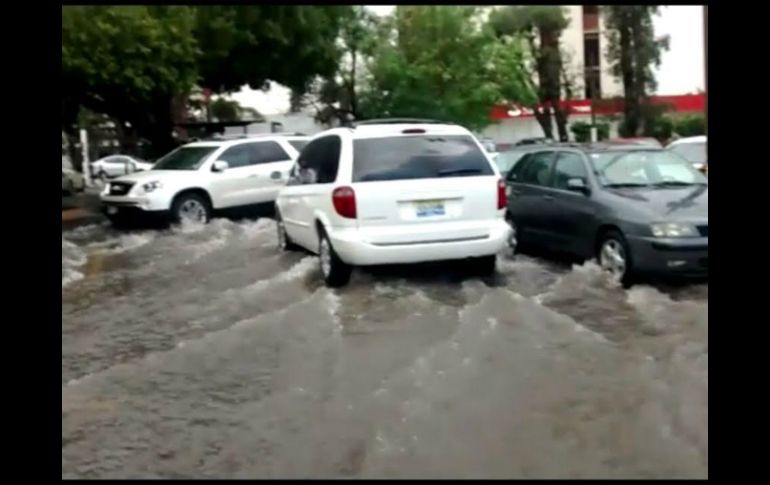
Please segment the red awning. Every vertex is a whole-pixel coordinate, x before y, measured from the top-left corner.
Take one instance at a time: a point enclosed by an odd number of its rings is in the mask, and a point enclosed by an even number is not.
[[[691,95],[657,96],[650,97],[652,104],[662,105],[669,105],[671,111],[681,113],[705,112],[705,94],[693,94]],[[533,117],[534,113],[533,109],[512,105],[499,105],[492,108],[491,115],[492,120],[498,120]],[[595,114],[600,115],[623,114],[623,99],[604,99],[596,101]],[[560,105],[571,115],[591,115],[591,99],[584,100],[563,100]],[[537,109],[544,110],[544,105],[538,105]]]

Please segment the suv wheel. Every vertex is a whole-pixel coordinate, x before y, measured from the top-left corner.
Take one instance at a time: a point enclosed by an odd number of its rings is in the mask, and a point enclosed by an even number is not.
[[[172,205],[171,214],[174,221],[180,223],[185,223],[204,224],[209,223],[211,211],[208,202],[202,196],[192,193],[179,195],[174,201]]]
[[[319,231],[319,260],[322,275],[327,286],[332,287],[340,287],[346,285],[349,281],[352,271],[352,267],[341,260],[334,250],[328,237],[325,231],[321,228]]]
[[[611,230],[604,234],[598,247],[597,254],[597,260],[602,269],[610,274],[612,278],[626,287],[631,284],[633,276],[633,269],[631,255],[625,239],[621,233],[615,230]]]
[[[277,236],[278,246],[279,250],[287,252],[288,251],[292,251],[298,249],[297,245],[294,243],[288,235],[285,229],[285,225],[279,212],[276,207],[275,212],[275,216],[277,231]]]

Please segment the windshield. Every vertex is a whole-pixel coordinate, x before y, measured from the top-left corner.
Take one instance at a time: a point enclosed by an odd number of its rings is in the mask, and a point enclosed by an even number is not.
[[[518,151],[514,151],[500,152],[497,156],[495,160],[499,170],[503,175],[508,173],[513,167],[527,152],[520,150]]]
[[[207,156],[218,148],[217,146],[196,146],[194,147],[181,147],[176,149],[158,160],[152,168],[152,170],[196,170],[200,167]]]
[[[682,185],[708,184],[705,176],[693,168],[691,164],[681,157],[668,151],[651,151],[644,150],[628,152],[613,152],[595,153],[590,156],[596,174],[601,184],[607,187],[618,186]]]
[[[360,139],[354,141],[354,158],[353,181],[358,182],[466,176],[493,175],[493,170],[484,154],[470,136],[460,135],[423,135]]]
[[[699,142],[697,143],[683,143],[672,146],[669,148],[672,152],[676,153],[692,163],[705,163],[707,159],[707,150],[705,142]]]

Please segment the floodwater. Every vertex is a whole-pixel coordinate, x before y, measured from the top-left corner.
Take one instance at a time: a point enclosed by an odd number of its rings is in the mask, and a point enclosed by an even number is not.
[[[266,219],[242,222],[216,220],[204,227],[118,233],[105,225],[90,225],[62,233],[62,478],[704,478],[708,476],[708,284],[673,288],[638,286],[627,291],[613,284],[591,263],[574,267],[527,256],[500,256],[497,277],[488,280],[466,277],[447,264],[356,270],[349,286],[333,291],[322,286],[316,258],[303,253],[278,253],[273,222]]]

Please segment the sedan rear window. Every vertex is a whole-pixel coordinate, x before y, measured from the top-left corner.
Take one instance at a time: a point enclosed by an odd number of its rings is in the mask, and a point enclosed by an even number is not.
[[[474,140],[468,135],[421,135],[364,139],[354,140],[353,182],[360,182],[430,178],[493,175],[494,172],[489,162]]]

